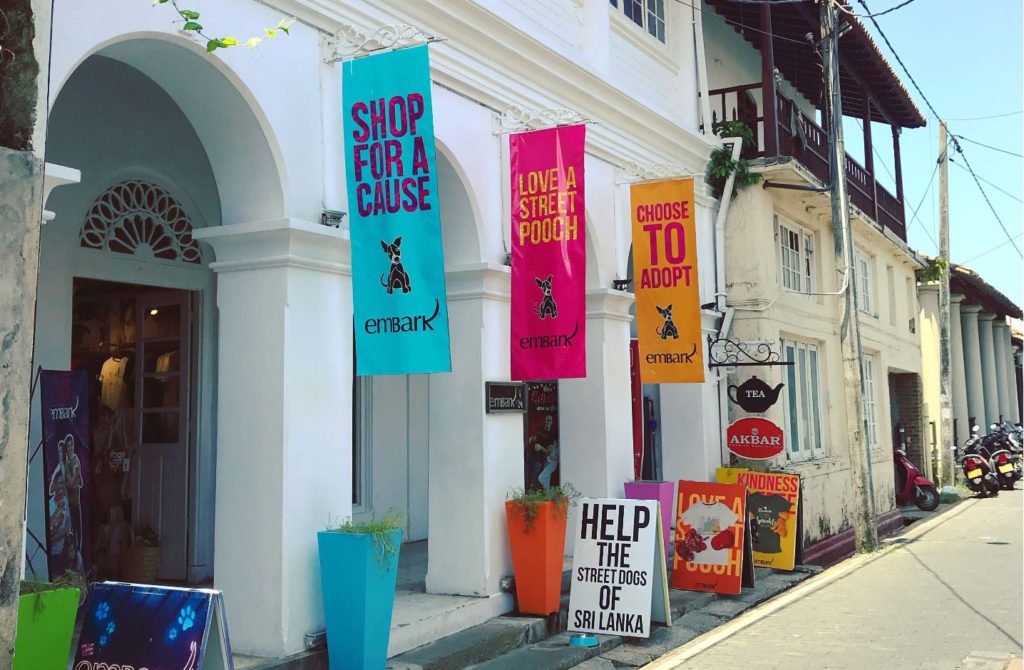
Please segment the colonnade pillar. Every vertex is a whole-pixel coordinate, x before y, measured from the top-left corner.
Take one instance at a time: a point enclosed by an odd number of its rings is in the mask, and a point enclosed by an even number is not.
[[[960,310],[963,339],[964,359],[967,399],[969,415],[979,426],[985,422],[986,416],[981,354],[978,317],[981,307],[977,305],[962,305]],[[970,436],[970,426],[968,426],[966,435]]]
[[[483,264],[446,269],[452,372],[429,375],[429,530],[427,592],[493,598],[495,616],[511,607],[509,596],[501,593],[500,579],[512,572],[504,508],[507,492],[524,484],[523,419],[521,414],[486,414],[484,381],[509,380],[509,350],[510,324],[510,271],[506,266]]]
[[[952,294],[950,302],[951,376],[952,405],[953,415],[956,422],[956,437],[959,444],[963,444],[970,435],[969,415],[964,354],[963,333],[961,322],[960,305],[964,298],[963,294]],[[947,449],[943,452],[947,458],[951,458],[951,452]],[[951,442],[940,446],[949,447]]]
[[[982,369],[983,391],[985,410],[985,423],[981,426],[983,434],[989,426],[997,421],[999,414],[999,388],[992,328],[995,315],[990,313],[981,313],[978,318],[979,338]]]
[[[351,439],[352,313],[348,241],[341,230],[292,219],[195,229],[194,236],[212,245],[218,259],[210,265],[217,275],[218,330],[217,437],[214,586],[224,591],[234,651],[273,658],[303,651],[305,633],[324,628],[316,535],[330,515],[341,519],[351,515],[352,449]]]

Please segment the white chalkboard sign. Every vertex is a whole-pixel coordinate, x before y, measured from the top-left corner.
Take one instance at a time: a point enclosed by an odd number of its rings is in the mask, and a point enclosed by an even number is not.
[[[568,622],[568,631],[649,638],[652,619],[671,625],[667,583],[664,567],[664,550],[658,501],[583,498],[579,501],[572,572]]]

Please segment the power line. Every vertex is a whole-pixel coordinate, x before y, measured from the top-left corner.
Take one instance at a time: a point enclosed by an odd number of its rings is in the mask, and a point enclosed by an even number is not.
[[[888,9],[876,13],[862,14],[858,14],[852,11],[844,5],[838,2],[835,3],[839,10],[846,14],[860,18],[872,18],[884,15],[902,8],[914,2],[916,0],[903,0],[905,1]]]
[[[874,17],[870,15],[870,10],[864,0],[858,0],[868,13],[868,17],[896,60],[935,118],[943,120],[915,80]],[[977,186],[998,224],[1019,255],[1024,256],[1020,249],[1015,242],[993,206],[978,177],[969,162],[956,136],[950,135],[951,141],[963,160],[965,166],[971,174]]]
[[[978,176],[979,179],[998,191],[1020,203],[1024,204],[1024,200],[1017,196],[1003,189],[990,181]],[[963,170],[967,171],[967,168],[954,161],[951,161],[954,165]]]
[[[1013,156],[1019,158],[1024,158],[1021,154],[1016,153],[976,141],[968,138],[962,135],[955,135],[954,137],[979,146],[995,151]]]
[[[1007,240],[1002,242],[998,245],[982,253],[975,256],[968,260],[957,264],[966,266],[968,264],[1011,243],[1013,240]],[[1013,239],[1017,239],[1024,236],[1024,232],[1015,236]]]
[[[1024,110],[987,116],[960,118],[954,118],[946,119],[946,121],[950,121],[963,122],[996,119],[1019,115],[1024,113]]]
[[[764,35],[769,35],[775,40],[779,40],[807,46],[814,46],[810,41],[794,39],[760,30],[747,25],[729,19],[716,12],[712,11],[715,16],[728,24],[741,29]],[[786,4],[802,2],[808,2],[808,0],[788,0],[784,3],[775,2],[774,0],[752,0],[745,2],[741,0],[731,0],[735,2],[739,1],[743,4]],[[673,0],[679,4],[692,9],[698,12],[704,12],[703,8],[694,5],[684,0]]]
[[[939,166],[938,161],[936,163],[925,191],[917,206],[912,213],[910,223],[912,224],[916,220],[919,224],[927,236],[931,241],[937,250],[940,249],[940,245],[936,241],[931,233],[920,219],[917,218],[917,214],[924,201],[930,192]]]

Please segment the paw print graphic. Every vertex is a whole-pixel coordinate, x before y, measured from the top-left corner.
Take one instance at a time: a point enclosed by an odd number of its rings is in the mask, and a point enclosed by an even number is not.
[[[195,611],[189,606],[185,606],[180,612],[178,619],[178,623],[180,626],[182,632],[186,631],[195,624]]]
[[[103,647],[106,645],[109,639],[107,635],[106,636],[105,634],[100,636],[99,641],[100,646]]]
[[[108,636],[113,634],[116,628],[115,622],[111,619],[106,626],[106,633]]]
[[[110,612],[110,605],[106,602],[102,602],[97,605],[95,612],[95,617],[98,621],[102,621],[108,617]]]
[[[178,635],[178,631],[177,627],[171,627],[168,631],[167,635],[168,639],[172,641],[176,639]]]

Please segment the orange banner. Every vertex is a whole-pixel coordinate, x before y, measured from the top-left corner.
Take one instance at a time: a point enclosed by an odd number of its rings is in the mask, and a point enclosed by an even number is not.
[[[701,343],[701,329],[693,178],[632,185],[631,190],[631,213],[633,233],[633,268],[641,379],[643,383],[704,382],[704,367]]]

